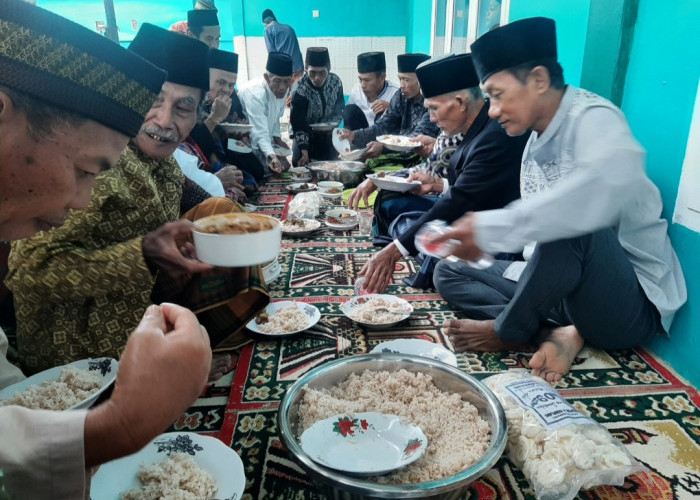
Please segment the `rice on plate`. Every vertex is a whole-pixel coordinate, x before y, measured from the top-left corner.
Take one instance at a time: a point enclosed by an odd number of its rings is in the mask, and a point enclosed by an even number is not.
[[[269,304],[264,311],[246,325],[248,329],[256,333],[270,335],[289,335],[303,331],[315,325],[320,319],[321,315],[319,310],[311,304],[301,302],[289,301],[281,301]]]
[[[341,309],[344,314],[357,323],[370,327],[389,327],[404,320],[410,316],[413,311],[413,307],[404,299],[386,294],[369,294],[367,295],[357,296],[341,305]]]

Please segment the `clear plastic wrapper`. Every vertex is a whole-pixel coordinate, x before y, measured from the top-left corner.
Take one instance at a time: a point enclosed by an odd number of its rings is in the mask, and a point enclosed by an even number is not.
[[[512,370],[486,378],[484,382],[497,397],[505,410],[508,426],[508,440],[506,450],[510,459],[520,468],[533,488],[538,500],[569,500],[574,498],[581,489],[588,489],[603,485],[622,485],[626,476],[644,470],[644,466],[635,460],[621,443],[610,434],[605,427],[581,413],[563,399],[547,382],[522,370]]]
[[[316,218],[320,213],[320,207],[323,201],[323,200],[320,194],[316,192],[307,192],[295,195],[289,205],[288,212],[289,216],[292,216],[302,218]]]

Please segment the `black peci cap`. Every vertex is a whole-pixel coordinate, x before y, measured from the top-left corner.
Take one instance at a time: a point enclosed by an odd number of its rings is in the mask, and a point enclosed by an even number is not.
[[[238,73],[238,54],[217,49],[210,49],[209,51],[208,64],[209,68],[215,68],[234,73]]]
[[[330,65],[330,61],[328,49],[325,47],[309,47],[306,52],[306,57],[305,62],[307,66],[321,67]]]
[[[293,72],[292,69],[292,60],[290,56],[281,52],[269,52],[266,68],[268,72],[278,76],[285,77],[291,76]]]
[[[474,68],[471,54],[449,54],[428,60],[417,67],[416,72],[421,88],[422,94],[426,99],[456,91],[479,86],[479,79]]]
[[[191,27],[219,26],[220,24],[218,19],[217,10],[201,10],[197,9],[188,11],[188,26]]]
[[[358,73],[385,72],[386,70],[385,52],[368,52],[366,53],[362,53],[357,56],[357,61]]]
[[[421,53],[409,53],[405,54],[397,55],[397,59],[398,71],[400,73],[414,73],[418,65],[427,60],[431,58],[429,55]]]

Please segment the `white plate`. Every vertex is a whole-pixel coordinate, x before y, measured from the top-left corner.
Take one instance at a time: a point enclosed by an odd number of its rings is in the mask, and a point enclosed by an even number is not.
[[[316,184],[303,182],[298,182],[287,185],[286,188],[290,193],[297,193],[313,191],[317,189]],[[305,183],[307,188],[301,188]]]
[[[386,175],[383,177],[378,177],[379,174],[368,174],[367,178],[371,180],[379,188],[402,193],[409,191],[422,184],[417,180],[408,182],[406,178],[397,176]]]
[[[20,382],[6,387],[0,391],[0,400],[12,398],[15,394],[23,391],[31,386],[39,385],[45,381],[53,381],[58,379],[62,371],[65,367],[70,366],[85,370],[93,371],[99,375],[102,379],[100,388],[94,393],[89,396],[79,403],[69,408],[69,410],[85,408],[89,408],[99,396],[103,392],[114,382],[118,368],[118,363],[115,359],[109,358],[95,358],[93,359],[84,359],[60,366],[51,368],[36,374]]]
[[[218,439],[189,432],[172,432],[162,434],[137,453],[102,465],[92,479],[90,495],[92,500],[119,500],[121,493],[140,486],[137,476],[140,466],[165,461],[171,452],[185,452],[190,454],[201,468],[207,472],[215,479],[218,489],[216,498],[239,500],[244,492],[246,482],[243,464],[237,453]]]
[[[413,311],[413,308],[407,300],[395,296],[386,294],[366,294],[368,295],[357,296],[344,303],[340,306],[342,312],[349,318],[358,324],[369,328],[378,329],[382,329],[391,327],[408,318]],[[402,305],[403,314],[391,315],[395,319],[388,323],[370,323],[356,320],[351,316],[352,312],[366,302],[374,298],[382,298],[389,302],[398,303]]]
[[[400,152],[408,152],[413,150],[414,148],[422,146],[420,142],[412,140],[412,138],[396,135],[383,135],[377,137],[376,140],[385,146],[389,150]]]
[[[306,326],[300,329],[291,332],[277,333],[276,334],[261,332],[254,318],[245,326],[250,330],[261,335],[277,337],[290,336],[308,329],[318,323],[321,317],[320,311],[314,306],[308,303],[293,301],[281,301],[270,303],[264,310],[271,316],[280,309],[290,305],[295,305],[300,308],[307,318],[308,322]]]
[[[281,266],[278,260],[276,258],[275,260],[263,267],[262,270],[265,281],[268,284],[275,280],[280,275],[281,271]]]
[[[253,125],[249,124],[241,123],[234,123],[224,122],[219,124],[227,133],[244,133],[249,132],[253,130]]]
[[[360,149],[352,150],[347,153],[340,153],[340,159],[347,161],[355,161],[360,160],[363,154],[367,152],[369,148],[365,147]]]
[[[325,222],[327,226],[333,229],[342,230],[354,228],[358,223],[358,215],[356,211],[342,208],[326,210],[326,216],[327,218]],[[350,217],[346,217],[347,221],[342,219],[341,215],[347,213]],[[332,218],[343,222],[333,222],[327,219]]]
[[[228,149],[235,152],[248,153],[252,152],[252,148],[248,146],[243,142],[239,140],[233,139],[228,139]]]
[[[276,145],[273,145],[273,149],[276,155],[281,156],[288,156],[292,154],[292,150],[287,148]]]
[[[353,229],[359,223],[356,221],[351,223],[345,224],[338,224],[332,223],[326,220],[325,222],[326,226],[332,229],[337,230],[346,230]]]
[[[288,228],[285,224],[286,220],[282,220],[282,231],[283,235],[290,237],[299,237],[306,236],[318,230],[321,225],[320,221],[313,219],[300,219],[304,221],[304,228],[299,227],[298,230],[293,230]]]
[[[335,128],[332,133],[332,142],[334,147],[339,154],[347,154],[351,152],[351,147],[349,141],[346,139],[341,139],[340,137],[341,129]]]
[[[371,412],[339,414],[315,423],[300,436],[300,447],[315,461],[325,466],[354,475],[381,475],[410,464],[420,458],[427,449],[427,439],[420,427],[413,425],[397,416]]]
[[[331,131],[339,125],[339,122],[321,122],[317,123],[311,124],[310,125],[311,130],[315,131],[324,132]]]
[[[440,361],[455,367],[457,367],[457,359],[454,353],[442,346],[438,344],[421,339],[397,339],[389,341],[383,342],[378,345],[370,352],[371,354],[394,353],[400,353],[420,356]]]

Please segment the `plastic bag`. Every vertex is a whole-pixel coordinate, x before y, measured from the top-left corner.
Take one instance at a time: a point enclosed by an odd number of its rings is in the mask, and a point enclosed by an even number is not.
[[[320,194],[316,192],[309,192],[305,193],[300,193],[294,196],[289,205],[288,214],[292,216],[303,218],[316,218],[320,213],[320,206],[322,203],[322,198]]]
[[[511,460],[521,469],[540,500],[569,500],[574,498],[580,489],[588,489],[603,485],[623,485],[625,477],[645,469],[643,465],[636,461],[621,443],[610,434],[605,427],[581,413],[567,402],[545,381],[522,370],[513,370],[489,377],[483,381],[497,397],[505,410],[508,426],[508,440],[506,450]]]

